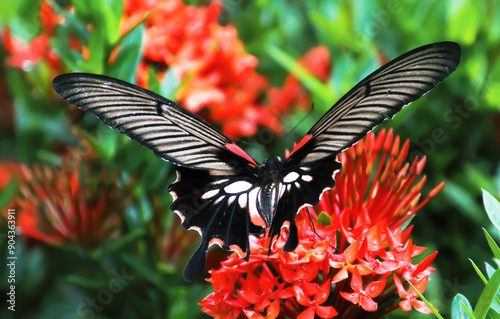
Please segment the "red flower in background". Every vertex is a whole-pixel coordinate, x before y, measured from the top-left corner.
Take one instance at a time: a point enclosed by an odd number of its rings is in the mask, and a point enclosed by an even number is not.
[[[122,36],[145,19],[145,33],[143,41],[143,57],[137,71],[138,84],[147,88],[150,67],[156,70],[160,81],[167,70],[171,69],[181,84],[175,96],[179,104],[200,115],[210,122],[218,124],[224,133],[232,137],[251,136],[256,134],[259,127],[266,127],[276,134],[282,133],[283,128],[279,118],[289,112],[295,107],[307,107],[311,103],[308,95],[295,76],[288,76],[282,88],[270,88],[267,78],[255,72],[259,59],[245,52],[244,45],[238,38],[238,34],[234,25],[220,26],[217,20],[222,4],[216,1],[212,2],[208,7],[198,7],[186,5],[180,0],[161,1],[157,0],[140,1],[136,0],[126,0],[120,28]],[[49,66],[51,77],[63,72],[65,66],[50,45],[50,41],[54,35],[54,27],[63,22],[63,16],[55,13],[49,1],[42,1],[40,10],[41,34],[30,42],[26,42],[12,35],[8,28],[4,29],[2,35],[3,44],[9,54],[5,62],[7,66],[20,68],[27,70],[42,62]],[[327,80],[329,71],[329,53],[323,46],[313,49],[300,60],[302,66],[322,80]],[[92,54],[74,35],[69,40],[71,48],[80,52],[85,60]],[[112,62],[118,51],[113,49],[108,63]],[[97,33],[96,26],[88,25],[87,29]],[[72,10],[69,5],[65,10]]]
[[[283,89],[273,88],[268,91],[269,105],[259,103],[259,96],[269,88],[267,79],[256,72],[257,58],[245,52],[243,44],[238,38],[237,31],[233,25],[219,26],[217,19],[222,5],[215,0],[207,8],[189,6],[178,0],[166,2],[127,0],[121,27],[123,34],[148,15],[144,45],[144,60],[139,68],[138,81],[140,85],[146,86],[148,82],[148,66],[163,69],[172,68],[177,78],[184,82],[176,93],[176,99],[180,104],[194,112],[207,110],[208,114],[202,113],[208,121],[220,124],[224,133],[233,137],[256,135],[259,125],[269,128],[276,133],[281,133],[283,129],[278,117],[290,111],[292,106],[304,107],[309,105],[309,98],[295,77],[288,77]],[[302,65],[322,79],[327,78],[329,69],[329,56],[326,49],[319,47],[303,58]]]
[[[124,191],[118,189],[112,183],[106,182],[111,178],[102,170],[98,180],[92,179],[92,169],[88,159],[78,159],[74,161],[66,160],[61,168],[56,169],[47,167],[21,165],[19,187],[23,196],[18,197],[17,202],[20,212],[17,224],[18,228],[23,235],[52,244],[75,243],[87,248],[94,248],[98,246],[108,238],[118,236],[121,219],[121,213],[124,209]]]
[[[404,310],[410,310],[412,306],[420,312],[429,313],[427,306],[416,299],[416,293],[412,290],[406,291],[399,277],[411,282],[423,293],[427,282],[427,278],[434,270],[430,265],[437,253],[432,254],[418,264],[413,264],[413,258],[426,249],[416,246],[409,237],[412,227],[401,228],[403,224],[440,191],[442,184],[435,188],[424,200],[420,201],[422,188],[425,182],[425,176],[420,176],[425,162],[425,158],[405,164],[409,145],[407,140],[400,149],[400,139],[389,132],[383,131],[377,136],[370,132],[366,138],[338,156],[343,168],[335,177],[336,187],[324,193],[318,206],[301,209],[296,219],[300,243],[294,252],[282,252],[287,235],[286,229],[273,245],[272,253],[268,256],[269,237],[251,237],[251,258],[247,263],[234,252],[219,270],[212,270],[209,280],[215,290],[200,303],[204,312],[217,318],[231,318],[245,315],[249,318],[260,318],[264,316],[286,318],[312,318],[316,315],[322,318],[330,318],[338,315],[342,318],[357,318],[368,312],[379,311],[384,313],[394,310],[398,305],[383,305],[389,308],[379,309],[380,303],[397,293],[404,299],[399,305]],[[309,213],[315,225],[313,230],[309,218]]]
[[[12,35],[8,28],[4,28],[2,34],[2,42],[5,49],[9,56],[6,58],[5,65],[9,67],[14,67],[28,70],[42,61],[46,62],[49,67],[52,71],[56,71],[61,70],[60,60],[57,54],[50,46],[49,41],[53,34],[54,26],[58,24],[62,21],[62,17],[56,14],[49,2],[44,1],[41,3],[40,16],[40,20],[42,24],[42,33],[37,37],[28,43]]]

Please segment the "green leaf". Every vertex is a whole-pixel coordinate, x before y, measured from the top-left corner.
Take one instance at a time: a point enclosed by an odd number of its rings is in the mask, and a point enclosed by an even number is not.
[[[480,17],[483,13],[480,13],[478,8],[473,1],[463,0],[449,0],[449,9],[450,18],[447,24],[448,38],[451,40],[455,40],[463,45],[471,45],[475,42],[480,26],[481,21]]]
[[[323,212],[321,212],[318,217],[316,223],[318,224],[322,224],[323,226],[327,226],[331,225],[331,216]]]
[[[452,305],[452,311],[451,315],[452,319],[470,319],[471,317],[466,310],[468,309],[471,311],[472,307],[466,297],[461,294],[457,294],[453,300]]]
[[[5,209],[6,210],[12,207],[7,207],[11,200],[18,192],[18,183],[16,179],[12,179],[8,184],[8,185],[1,189],[0,194],[0,207],[4,207]]]
[[[484,220],[480,214],[476,213],[481,210],[481,209],[474,199],[471,194],[458,184],[449,180],[446,183],[446,187],[443,188],[443,193],[448,197],[451,204],[460,209],[460,212],[465,215],[472,220],[479,224],[482,224]]]
[[[488,282],[481,294],[475,309],[474,310],[474,314],[476,318],[481,319],[485,318],[490,308],[491,303],[496,295],[497,291],[500,286],[500,269],[495,271],[495,272]]]
[[[121,43],[121,47],[118,54],[115,62],[111,65],[109,67],[108,75],[121,79],[125,81],[134,83],[136,78],[136,74],[138,66],[142,58],[142,54],[144,30],[144,26],[142,24],[126,35]]]
[[[109,160],[115,157],[116,152],[117,140],[119,135],[110,128],[106,127],[103,123],[98,123],[98,129],[94,132],[94,134],[83,131],[82,132],[91,144],[97,155]]]
[[[498,290],[497,293],[495,297],[495,301],[492,303],[491,308],[498,312],[500,311],[500,300],[499,295],[500,297],[500,293]],[[488,278],[491,278],[494,273],[497,270],[487,263],[485,263],[486,272],[488,276]]]
[[[7,22],[12,19],[19,16],[21,9],[30,1],[24,0],[18,0],[14,1],[0,1],[0,22],[4,23]]]
[[[476,318],[473,313],[471,309],[465,304],[461,301],[460,300],[460,304],[465,311],[470,317],[472,319],[476,319]]]
[[[67,281],[73,284],[81,286],[86,288],[93,289],[101,289],[101,288],[106,286],[105,282],[98,280],[91,279],[83,276],[70,274],[66,277]]]
[[[472,265],[476,272],[484,283],[487,284],[488,280],[487,279],[477,266],[471,259],[469,259],[472,264]]]
[[[407,281],[414,290],[419,296],[422,300],[429,308],[432,312],[437,318],[444,319],[438,312],[436,308],[418,291],[410,281]]]
[[[117,251],[125,246],[131,242],[135,242],[138,239],[146,234],[145,228],[138,228],[133,230],[118,238],[110,240],[105,243],[103,247],[96,250],[91,253],[91,256],[97,260],[102,258],[109,252]]]
[[[298,78],[301,83],[313,93],[322,99],[324,103],[331,103],[334,99],[334,95],[332,94],[332,90],[329,85],[324,84],[320,81],[313,75],[304,68],[292,57],[283,51],[276,47],[272,45],[268,45],[266,48],[266,52],[276,61],[287,70]]]
[[[108,44],[114,44],[118,42],[120,37],[120,21],[122,16],[123,10],[123,0],[109,0],[107,1],[102,1],[104,4],[103,13],[106,36]]]
[[[89,49],[90,55],[88,61],[83,60],[78,62],[78,69],[87,72],[99,74],[103,74],[103,68],[105,64],[105,49],[106,45],[104,37],[104,34],[102,30],[95,30],[90,33],[89,44]]]
[[[123,253],[122,256],[123,261],[127,263],[133,270],[133,273],[135,273],[149,281],[155,285],[160,287],[161,278],[159,273],[153,270],[145,264],[145,261],[140,259],[134,253],[134,255],[127,253]]]
[[[500,202],[487,191],[483,189],[482,191],[483,197],[483,203],[488,216],[493,225],[497,228],[496,229],[500,231]]]
[[[484,228],[483,229],[484,232],[489,245],[495,257],[495,258],[500,260],[500,249],[494,240]]]
[[[160,86],[160,95],[161,95],[173,100],[175,99],[175,93],[180,86],[181,84],[179,80],[176,76],[172,68],[169,68],[161,81]]]

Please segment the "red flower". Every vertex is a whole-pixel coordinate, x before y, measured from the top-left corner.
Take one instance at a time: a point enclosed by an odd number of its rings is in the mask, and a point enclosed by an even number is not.
[[[175,75],[180,85],[175,94],[176,100],[185,107],[197,113],[210,122],[220,125],[223,132],[232,137],[251,136],[257,134],[259,127],[266,127],[276,134],[282,133],[283,128],[279,118],[296,107],[306,107],[311,104],[308,94],[295,77],[290,75],[286,80],[283,88],[270,88],[267,78],[258,74],[256,70],[258,62],[257,58],[245,52],[243,43],[239,40],[236,28],[232,25],[220,26],[217,21],[222,5],[219,1],[212,1],[208,7],[198,7],[186,5],[180,0],[150,0],[144,1],[126,0],[119,33],[123,36],[140,23],[145,22],[145,33],[143,43],[143,57],[137,71],[137,83],[144,87],[148,87],[150,70],[154,69],[158,74],[158,80],[162,80],[168,69]],[[48,1],[42,1],[40,12],[42,32],[38,37],[29,42],[13,37],[8,28],[4,29],[2,35],[3,44],[9,54],[6,60],[6,65],[27,70],[42,62],[48,65],[51,71],[50,77],[62,72],[63,66],[59,57],[50,45],[55,30],[54,26],[61,23],[63,16],[56,14]],[[322,80],[327,80],[329,73],[329,53],[325,47],[318,47],[313,49],[300,60],[301,65]],[[84,59],[88,59],[92,53],[74,35],[70,39],[71,49],[81,52]],[[113,63],[118,51],[118,46],[112,50],[107,62]],[[88,29],[92,31],[96,27],[89,24]],[[267,101],[261,101],[263,96],[267,96]]]
[[[359,304],[364,310],[372,312],[377,310],[377,303],[372,299],[378,296],[384,291],[386,280],[374,281],[370,282],[364,290],[361,276],[358,270],[354,269],[352,273],[353,274],[350,285],[353,291],[352,293],[340,292],[340,295],[345,299],[355,304]]]
[[[36,165],[29,167],[25,165],[21,165],[21,172],[20,189],[23,195],[17,199],[20,212],[18,226],[21,233],[32,238],[52,244],[74,243],[89,248],[95,248],[107,239],[118,236],[124,199],[116,187],[106,182],[109,178],[103,170],[98,181],[93,181],[89,178],[92,174],[90,164],[82,160],[75,162],[65,161],[63,167],[57,169],[46,167],[42,168]]]
[[[18,175],[19,169],[19,165],[14,163],[0,163],[0,191],[4,188],[11,182],[13,178]]]
[[[49,41],[52,36],[54,26],[60,22],[62,18],[55,13],[49,2],[44,1],[41,3],[40,18],[42,25],[42,33],[37,37],[28,43],[16,37],[12,36],[9,28],[4,28],[2,35],[2,42],[5,49],[9,54],[5,62],[6,66],[19,68],[27,70],[33,67],[42,61],[46,63],[54,71],[60,70],[60,60],[57,54],[50,46]]]
[[[399,302],[400,308],[404,311],[411,311],[413,306],[417,311],[427,314],[433,313],[424,302],[417,299],[419,296],[413,287],[410,286],[408,291],[405,290],[399,278],[395,274],[394,278],[394,282],[398,290],[398,294],[403,300]],[[415,288],[422,294],[424,293],[428,281],[428,277],[423,277],[417,281],[412,283]]]
[[[122,35],[150,14],[146,22],[146,30],[144,44],[144,60],[139,68],[138,83],[146,87],[149,79],[148,66],[154,66],[161,78],[170,67],[182,85],[176,93],[176,99],[180,104],[194,112],[202,114],[204,118],[221,126],[224,133],[233,137],[256,135],[259,126],[267,127],[275,133],[281,133],[283,129],[278,117],[290,111],[292,107],[305,107],[310,104],[308,96],[295,77],[289,75],[283,89],[269,88],[267,79],[256,72],[257,58],[245,52],[243,44],[238,38],[238,33],[233,25],[219,26],[217,19],[222,6],[220,2],[214,1],[207,8],[188,6],[179,0],[165,1],[153,0],[147,1],[127,0],[125,4],[125,13],[121,23]],[[301,60],[302,65],[323,80],[329,76],[329,53],[323,46],[314,49]],[[268,88],[269,105],[261,104],[258,99]]]
[[[307,307],[304,311],[299,314],[298,319],[313,319],[316,313],[320,318],[332,318],[338,314],[336,310],[331,306],[320,306],[327,300],[330,293],[331,286],[331,282],[328,280],[320,286],[315,283],[308,283],[302,282],[301,284],[286,288],[288,289],[292,288],[297,302],[301,305]],[[314,294],[313,301],[309,298]]]
[[[249,319],[267,315],[273,317],[279,313],[279,318],[312,318],[316,316],[330,318],[338,314],[344,317],[352,315],[360,316],[364,312],[380,311],[385,313],[394,310],[398,303],[381,310],[379,302],[396,292],[392,285],[385,285],[391,275],[404,277],[413,283],[419,283],[419,291],[435,268],[429,267],[436,254],[432,254],[418,264],[412,264],[414,257],[422,253],[425,248],[415,246],[409,236],[412,228],[401,229],[401,225],[441,189],[442,184],[432,191],[428,197],[419,203],[421,195],[420,191],[425,181],[425,176],[419,178],[425,159],[415,159],[411,165],[404,163],[410,145],[406,141],[400,151],[399,137],[394,138],[392,132],[382,131],[377,137],[372,133],[339,156],[343,166],[341,171],[335,176],[336,188],[324,193],[319,204],[312,208],[302,209],[296,217],[299,239],[298,247],[292,252],[282,252],[287,236],[286,227],[274,244],[272,252],[268,257],[269,237],[251,237],[251,258],[247,263],[234,252],[219,270],[210,270],[214,291],[200,303],[204,312],[218,318],[235,317],[245,314]],[[405,293],[398,287],[399,296],[405,299],[399,306],[408,310],[408,303],[420,312],[428,312],[411,292]],[[308,213],[315,224],[315,230],[310,224]]]
[[[170,67],[182,85],[175,94],[177,102],[193,112],[209,111],[202,113],[207,120],[220,124],[224,133],[233,137],[255,135],[259,125],[268,127],[275,132],[280,132],[281,126],[276,116],[265,106],[258,103],[257,99],[267,85],[267,79],[255,71],[258,61],[255,57],[244,52],[243,44],[238,38],[234,25],[220,26],[217,20],[221,4],[215,1],[205,8],[185,5],[181,0],[165,1],[144,1],[127,0],[122,25],[123,33],[147,14],[153,13],[146,23],[143,66],[154,64],[156,69],[165,70]],[[141,66],[139,76],[139,85],[147,85],[147,67]],[[164,72],[159,72],[162,77]]]

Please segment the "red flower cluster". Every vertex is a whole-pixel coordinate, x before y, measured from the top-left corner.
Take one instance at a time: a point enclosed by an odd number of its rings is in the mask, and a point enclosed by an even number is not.
[[[268,256],[269,239],[265,237],[251,238],[251,258],[247,263],[234,252],[219,270],[212,270],[210,280],[215,290],[200,303],[204,312],[217,318],[235,318],[244,314],[249,318],[313,318],[317,315],[322,318],[331,318],[340,314],[340,318],[357,318],[368,312],[387,313],[399,307],[407,312],[413,307],[419,312],[430,313],[430,309],[420,300],[414,289],[404,290],[408,280],[423,294],[429,276],[435,269],[429,266],[438,252],[433,253],[417,264],[413,264],[414,257],[422,253],[426,248],[415,246],[409,237],[412,227],[403,228],[405,223],[442,188],[443,183],[431,191],[427,198],[420,202],[422,188],[425,182],[425,176],[419,177],[424,166],[425,158],[405,164],[409,145],[407,140],[400,149],[400,137],[394,138],[392,131],[382,131],[377,137],[371,132],[366,138],[340,155],[342,170],[335,177],[337,187],[324,193],[318,206],[301,209],[296,219],[300,243],[294,252],[283,252],[282,248],[288,234],[285,230],[273,245],[272,254]],[[396,291],[403,300],[399,304],[393,304]],[[313,219],[314,229],[308,215]]]
[[[147,88],[150,67],[157,71],[160,81],[169,67],[182,84],[176,93],[176,99],[180,104],[203,117],[210,122],[220,125],[223,132],[232,137],[251,136],[256,134],[259,127],[266,127],[278,135],[283,129],[279,118],[289,112],[295,107],[306,107],[310,104],[308,95],[294,76],[288,76],[282,88],[270,88],[267,78],[256,73],[257,58],[245,52],[243,43],[239,40],[236,28],[232,25],[223,26],[219,25],[217,19],[222,6],[220,2],[214,1],[207,7],[197,7],[186,5],[180,0],[161,1],[157,0],[140,1],[136,0],[126,0],[121,25],[121,34],[124,35],[139,23],[145,21],[145,33],[143,47],[143,58],[138,70],[138,84]],[[42,32],[38,37],[28,43],[11,35],[8,28],[3,29],[2,42],[8,54],[5,65],[28,70],[42,61],[49,67],[51,77],[63,72],[64,68],[59,57],[50,45],[50,39],[55,36],[53,27],[63,21],[62,15],[56,14],[48,1],[42,1],[40,13]],[[325,47],[317,47],[301,59],[302,66],[321,79],[326,81],[329,71],[329,54]],[[81,45],[78,39],[72,38],[70,42],[73,49],[80,51],[85,59],[90,55],[87,47]],[[108,62],[112,63],[114,51]],[[94,26],[87,26],[91,31]]]
[[[260,92],[267,86],[266,78],[257,74],[255,68],[258,62],[257,58],[244,52],[243,44],[237,37],[237,32],[233,25],[219,26],[217,19],[222,4],[213,1],[208,7],[196,7],[185,5],[181,0],[176,0],[160,5],[160,1],[147,1],[127,0],[123,25],[130,26],[129,19],[136,21],[144,12],[157,8],[147,21],[144,45],[144,61],[140,67],[139,80],[140,85],[147,85],[147,67],[154,62],[155,68],[171,68],[176,76],[183,84],[176,93],[177,102],[192,111],[199,113],[204,107],[210,112],[204,116],[208,121],[221,124],[223,132],[231,136],[247,136],[257,134],[258,125],[266,126],[277,132],[280,128],[280,124],[269,108],[257,103]]]
[[[118,235],[124,203],[123,191],[104,181],[110,180],[105,171],[101,171],[101,176],[96,180],[91,180],[92,172],[90,163],[81,158],[73,162],[66,160],[61,168],[57,169],[46,167],[20,165],[20,188],[22,195],[16,199],[20,213],[17,225],[21,233],[32,238],[52,244],[75,243],[87,248],[95,248],[107,239]]]
[[[207,8],[189,6],[178,0],[163,2],[156,0],[147,1],[127,0],[122,24],[122,33],[124,33],[148,15],[144,45],[144,59],[139,68],[139,85],[146,86],[148,82],[148,67],[152,65],[157,69],[172,68],[173,72],[183,84],[176,93],[176,99],[180,104],[197,113],[204,109],[209,112],[203,116],[210,122],[221,124],[223,133],[233,137],[256,135],[259,126],[269,127],[274,133],[280,133],[283,129],[278,117],[289,110],[290,106],[306,106],[310,103],[308,97],[295,77],[290,76],[282,89],[273,88],[269,90],[269,106],[259,102],[259,97],[263,91],[268,89],[268,80],[256,72],[257,58],[245,52],[243,44],[238,38],[237,31],[233,25],[219,26],[217,19],[222,5],[215,0]],[[315,74],[319,73],[322,79],[327,77],[329,58],[326,48],[318,48],[304,58],[303,66]]]

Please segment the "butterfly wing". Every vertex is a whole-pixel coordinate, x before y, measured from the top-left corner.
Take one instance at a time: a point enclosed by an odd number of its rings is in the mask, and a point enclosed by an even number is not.
[[[142,145],[153,150],[157,156],[180,166],[178,170],[178,180],[168,188],[174,196],[171,209],[180,215],[185,229],[197,229],[202,236],[202,242],[185,269],[184,276],[187,281],[191,281],[202,272],[205,262],[205,256],[209,245],[215,243],[226,249],[236,250],[243,256],[248,258],[249,246],[249,232],[258,231],[251,222],[252,214],[258,214],[256,207],[257,202],[255,188],[258,183],[256,179],[257,163],[228,138],[197,116],[169,100],[145,89],[119,80],[99,75],[78,73],[60,75],[53,80],[54,88],[59,95],[68,102],[87,112],[92,113],[109,126],[117,129]]]
[[[279,235],[281,225],[287,221],[291,224],[289,238],[285,246],[285,250],[294,250],[297,244],[297,233],[294,221],[295,214],[304,203],[314,205],[318,203],[321,190],[334,187],[334,181],[330,176],[342,166],[334,160],[337,154],[359,141],[368,132],[387,118],[391,118],[404,106],[419,98],[451,74],[458,66],[461,56],[460,46],[452,42],[440,42],[417,48],[389,62],[365,78],[341,98],[309,131],[288,156],[282,171],[283,181],[288,176],[297,176],[297,181],[287,187],[277,208],[277,212],[271,230],[271,237]],[[296,197],[293,201],[289,197]]]
[[[171,206],[171,210],[175,212],[181,217],[183,226],[187,229],[196,229],[202,236],[202,242],[187,264],[184,271],[184,277],[186,281],[192,281],[203,271],[205,263],[205,256],[210,245],[214,243],[227,250],[237,251],[240,256],[248,260],[249,256],[249,234],[260,231],[262,227],[255,226],[251,221],[255,218],[260,218],[257,206],[258,202],[257,198],[260,190],[258,177],[250,175],[230,175],[223,173],[214,175],[207,171],[193,170],[180,167],[178,171],[177,181],[170,186],[169,190],[175,199]]]
[[[287,158],[288,165],[294,165],[316,161],[325,158],[334,156],[357,142],[376,126],[386,119],[391,118],[406,105],[416,100],[438,84],[452,73],[458,66],[461,56],[461,50],[458,44],[451,42],[439,42],[417,48],[389,62],[365,78],[347,93],[324,114]]]
[[[62,74],[53,80],[54,89],[63,99],[85,111],[94,114],[107,125],[118,130],[132,139],[154,151],[157,156],[163,159],[188,168],[230,171],[245,171],[257,166],[256,162],[227,137],[202,119],[168,99],[135,85],[116,79],[100,75],[81,73]]]

